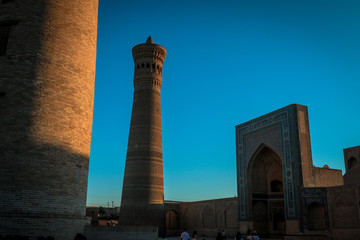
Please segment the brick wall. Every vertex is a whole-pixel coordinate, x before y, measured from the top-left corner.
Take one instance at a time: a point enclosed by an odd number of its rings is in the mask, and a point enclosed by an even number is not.
[[[41,235],[44,228],[36,226],[46,225],[46,229],[62,229],[64,236],[68,236],[66,229],[75,228],[83,232],[85,209],[93,110],[96,51],[97,17],[98,0],[77,1],[65,0],[28,0],[24,1],[17,0],[4,4],[0,4],[0,26],[7,26],[9,34],[2,33],[2,40],[7,39],[0,55],[0,214],[0,232],[4,234],[9,233]],[[63,220],[68,218],[73,221]]]
[[[86,226],[85,231],[85,236],[90,240],[147,240],[158,240],[158,236],[157,227],[141,226],[128,226],[124,227],[116,226],[117,227],[109,226]]]
[[[168,235],[180,235],[183,229],[187,229],[188,233],[192,234],[195,229],[199,237],[206,236],[216,237],[219,229],[225,229],[227,236],[234,237],[238,229],[238,212],[237,197],[233,198],[228,198],[191,202],[165,203],[165,208],[167,212],[166,217],[166,230]],[[169,219],[168,213],[172,210],[179,222],[173,226],[169,226]],[[175,225],[179,226],[175,229]]]
[[[324,187],[339,186],[344,185],[344,182],[341,170],[333,169],[331,169],[327,167],[320,168],[316,167],[313,167],[313,172],[314,186],[317,187]]]
[[[85,225],[90,224],[90,220],[85,218],[81,219],[66,218],[65,216],[61,217],[52,216],[45,218],[44,216],[36,218],[34,217],[4,217],[0,216],[0,220],[1,226],[0,231],[0,235],[4,236],[7,235],[12,235],[29,236],[29,240],[34,240],[38,238],[36,237],[42,236],[46,237],[51,236],[55,238],[55,240],[73,240],[77,233],[83,233]]]

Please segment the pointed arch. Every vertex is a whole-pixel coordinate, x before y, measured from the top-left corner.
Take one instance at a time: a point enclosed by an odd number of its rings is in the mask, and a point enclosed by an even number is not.
[[[192,229],[195,224],[195,215],[194,208],[191,206],[190,206],[185,210],[184,219],[184,227],[187,229]]]
[[[166,220],[166,229],[175,229],[179,227],[179,213],[178,215],[177,211],[170,209],[172,210],[167,211],[165,216]]]
[[[215,226],[215,214],[213,209],[210,205],[206,205],[203,210],[202,212],[203,226],[205,228],[214,228]]]
[[[225,228],[225,215],[223,209],[221,209],[217,211],[216,216],[216,227],[219,228]]]
[[[238,211],[238,207],[237,204],[233,203],[231,203],[226,207],[225,214],[225,222],[226,228],[237,228]]]
[[[255,229],[264,234],[284,234],[285,232],[284,197],[282,193],[284,192],[283,188],[284,184],[282,159],[278,153],[272,148],[264,143],[261,143],[250,159],[247,169],[247,182],[249,211],[249,217],[252,222]],[[278,194],[276,199],[272,198],[272,194]]]
[[[274,182],[273,184],[276,182],[277,185],[283,185],[283,177],[282,160],[279,154],[272,148],[265,143],[261,143],[252,156],[248,164],[247,170],[248,176],[249,190],[252,192],[261,192],[265,193],[267,192],[271,192],[271,183]]]
[[[348,161],[348,169],[350,169],[358,163],[358,161],[355,157],[351,157]]]
[[[280,159],[281,159],[280,154],[274,149],[268,145],[264,143],[260,143],[258,147],[254,152],[251,157],[249,163],[247,165],[247,169],[249,172],[249,168],[250,170],[252,164],[254,163],[254,159],[256,159],[260,156],[259,155],[263,154],[265,150],[270,150]]]

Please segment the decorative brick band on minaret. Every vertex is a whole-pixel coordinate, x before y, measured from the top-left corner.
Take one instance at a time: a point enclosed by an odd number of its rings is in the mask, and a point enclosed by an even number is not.
[[[135,46],[132,51],[135,65],[134,82],[134,97],[130,129],[124,178],[120,214],[120,225],[145,226],[163,226],[163,215],[164,194],[163,179],[162,142],[161,113],[161,98],[160,93],[162,81],[162,67],[166,54],[166,50],[161,46],[153,43],[153,39],[149,37],[146,43]]]

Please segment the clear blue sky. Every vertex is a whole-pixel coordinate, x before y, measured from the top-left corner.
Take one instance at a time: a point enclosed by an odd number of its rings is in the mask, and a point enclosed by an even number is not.
[[[343,149],[360,144],[360,110],[359,106],[360,72],[360,1],[301,0],[227,1],[140,1],[122,1],[100,0],[99,11],[95,101],[87,205],[98,205],[107,206],[107,202],[114,201],[117,207],[120,203],[133,96],[133,73],[134,67],[131,52],[132,47],[145,41],[150,34],[156,43],[166,48],[168,53],[163,68],[162,103],[163,150],[165,199],[190,201],[237,196],[236,186],[235,126],[252,119],[290,104],[296,103],[308,106],[309,112],[313,160],[316,166],[327,164],[331,167],[344,170]]]

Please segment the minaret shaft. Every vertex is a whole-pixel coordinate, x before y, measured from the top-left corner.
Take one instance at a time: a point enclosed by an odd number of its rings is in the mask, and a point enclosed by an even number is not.
[[[160,93],[149,89],[144,89],[135,91],[129,138],[123,191],[124,195],[122,199],[129,197],[130,204],[163,204],[163,179],[162,156],[162,142]]]
[[[162,67],[166,54],[166,50],[162,47],[153,43],[149,37],[147,43],[138,45],[133,48],[133,55],[135,64],[134,83],[134,97],[130,128],[124,178],[122,197],[120,212],[120,224],[124,225],[151,226],[159,226],[163,225],[163,208],[164,198],[163,175],[162,144],[161,111],[161,99],[160,92],[162,80]]]

